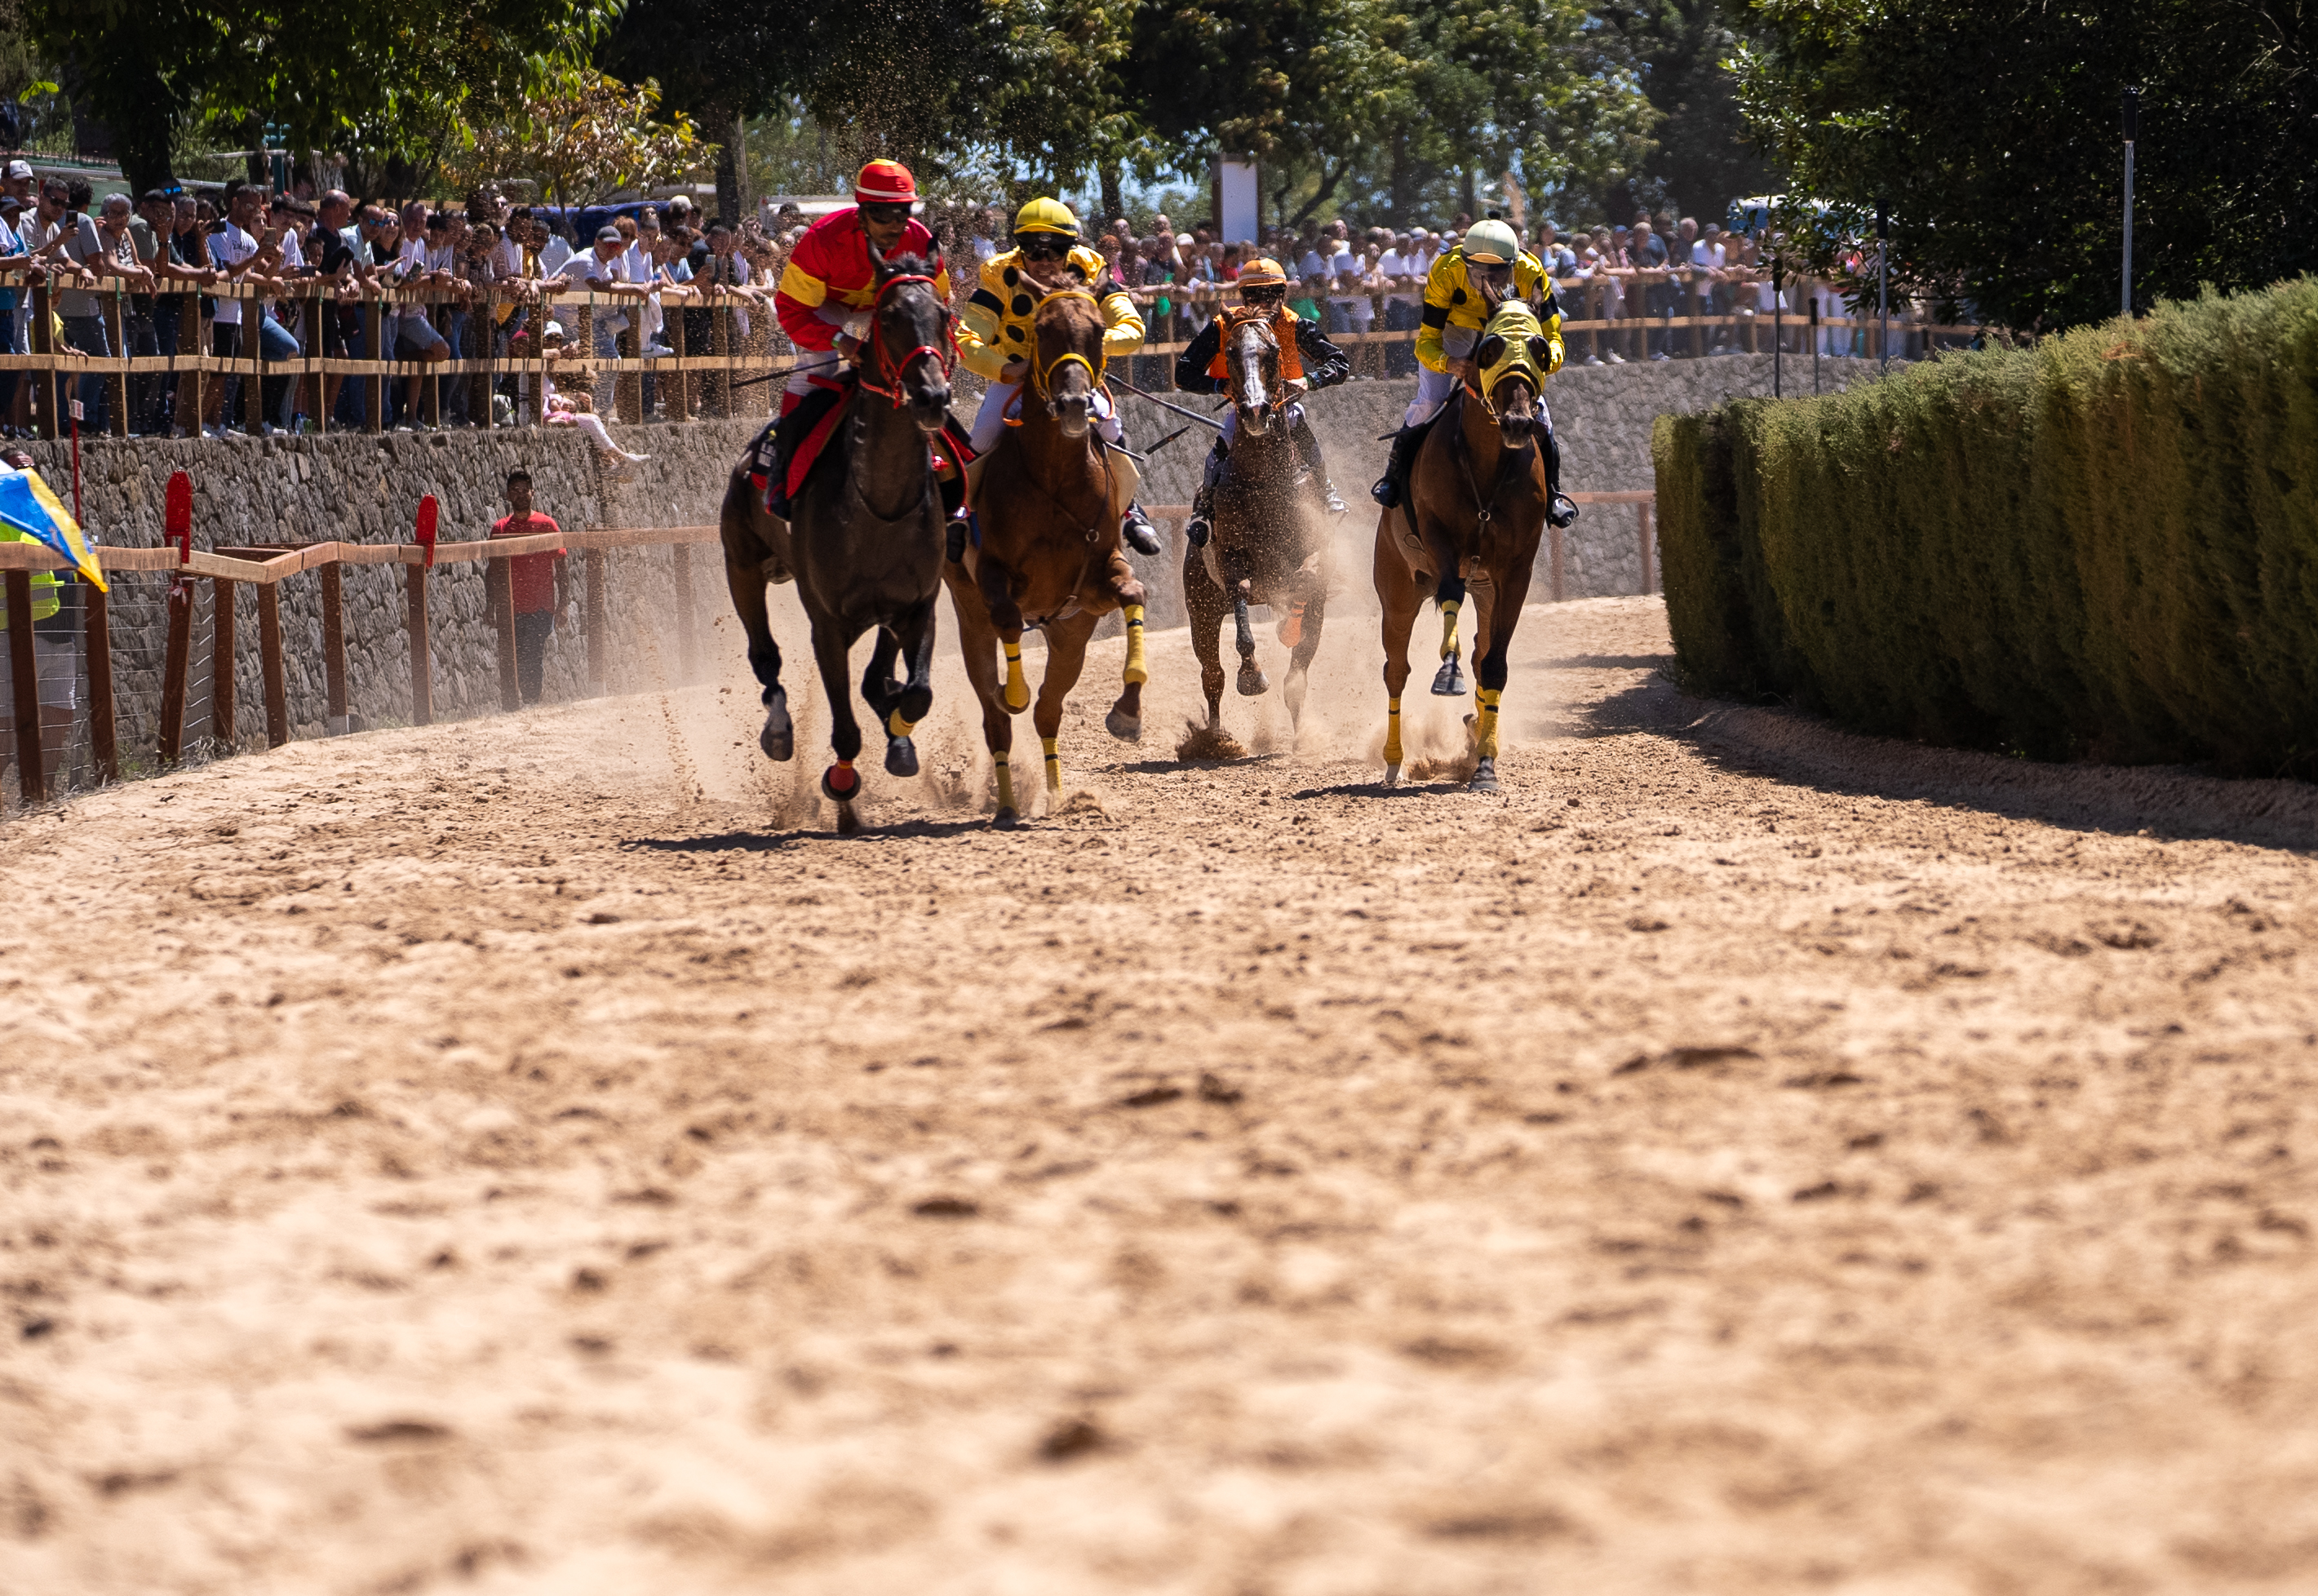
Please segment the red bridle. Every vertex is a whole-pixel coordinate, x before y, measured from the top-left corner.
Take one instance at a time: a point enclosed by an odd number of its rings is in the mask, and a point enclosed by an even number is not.
[[[948,307],[941,307],[947,345],[921,345],[911,350],[896,363],[888,358],[884,349],[882,321],[878,315],[885,295],[897,286],[916,282],[933,287],[935,279],[923,274],[904,274],[894,276],[879,286],[872,305],[871,348],[880,373],[891,386],[881,387],[864,373],[860,381],[865,390],[887,398],[897,410],[910,401],[901,384],[907,372],[920,358],[931,355],[941,361],[946,381],[953,372],[957,356],[957,336]]]

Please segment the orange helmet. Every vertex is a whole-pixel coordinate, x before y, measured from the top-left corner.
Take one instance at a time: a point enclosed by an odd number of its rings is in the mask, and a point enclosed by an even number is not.
[[[884,159],[868,161],[861,169],[856,180],[855,197],[859,203],[912,203],[919,198],[912,172],[898,162]]]
[[[1277,261],[1267,256],[1258,258],[1242,267],[1235,281],[1242,287],[1284,286],[1287,281],[1284,270]]]

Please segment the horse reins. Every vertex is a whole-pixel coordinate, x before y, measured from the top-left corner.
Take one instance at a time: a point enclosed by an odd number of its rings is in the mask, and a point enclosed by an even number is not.
[[[903,273],[889,279],[878,287],[870,308],[872,318],[870,344],[880,371],[891,386],[880,387],[864,372],[859,379],[863,390],[888,399],[897,410],[910,401],[902,383],[909,368],[923,356],[932,355],[940,361],[947,380],[953,372],[957,358],[957,336],[950,313],[946,306],[940,307],[948,345],[922,345],[914,347],[896,363],[888,357],[884,347],[882,321],[877,318],[885,295],[899,285],[922,283],[932,289],[936,280],[922,273]]]

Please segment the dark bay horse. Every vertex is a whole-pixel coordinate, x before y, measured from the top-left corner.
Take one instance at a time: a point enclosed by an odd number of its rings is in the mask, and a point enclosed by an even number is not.
[[[910,733],[928,712],[946,518],[929,444],[947,418],[953,351],[949,311],[932,291],[939,260],[879,257],[873,247],[876,296],[858,380],[831,443],[845,469],[815,471],[802,487],[790,524],[767,514],[749,478],[746,455],[729,481],[720,522],[729,587],[768,713],[759,744],[776,760],[792,756],[794,732],[779,677],[781,659],[768,623],[765,583],[794,578],[811,623],[813,651],[832,714],[831,748],[838,758],[822,776],[822,793],[838,804],[840,832],[858,828],[852,806],[862,788],[854,764],[863,742],[846,684],[849,647],[874,627],[879,634],[860,688],[886,737],[885,769],[894,776],[916,776],[919,759]],[[894,672],[898,659],[906,674],[897,684]]]
[[[1209,544],[1187,551],[1182,580],[1193,647],[1200,662],[1210,731],[1219,731],[1224,674],[1218,634],[1226,612],[1235,617],[1240,665],[1235,684],[1241,695],[1261,695],[1271,684],[1255,662],[1255,642],[1248,612],[1252,605],[1269,605],[1279,617],[1279,640],[1292,650],[1283,693],[1293,723],[1300,722],[1310,662],[1318,649],[1325,619],[1330,545],[1316,484],[1293,443],[1276,336],[1262,314],[1242,312],[1227,322],[1222,340],[1237,430],[1214,493]]]
[[[1473,352],[1474,371],[1426,436],[1411,471],[1408,491],[1399,507],[1382,512],[1376,533],[1373,580],[1381,603],[1388,716],[1385,753],[1388,784],[1398,781],[1402,763],[1401,697],[1411,670],[1407,654],[1411,631],[1423,603],[1448,576],[1461,577],[1477,611],[1473,654],[1477,689],[1473,791],[1497,792],[1498,702],[1507,678],[1507,655],[1531,580],[1549,508],[1547,479],[1538,442],[1545,341],[1537,318],[1525,303],[1513,300],[1495,310]]]
[[[977,465],[973,494],[979,541],[944,571],[957,617],[965,663],[983,708],[984,731],[997,774],[1000,825],[1015,823],[1016,805],[1011,765],[1011,715],[1031,705],[1019,651],[1023,631],[1037,627],[1047,638],[1047,663],[1033,718],[1043,749],[1046,791],[1052,801],[1061,789],[1058,739],[1064,702],[1083,668],[1086,650],[1099,620],[1115,609],[1124,611],[1128,648],[1121,693],[1106,718],[1108,731],[1126,741],[1139,738],[1145,663],[1145,590],[1119,548],[1119,516],[1135,486],[1129,462],[1102,448],[1092,429],[1105,325],[1098,300],[1083,286],[1048,293],[1035,311],[1029,378],[1022,396],[1020,420]]]

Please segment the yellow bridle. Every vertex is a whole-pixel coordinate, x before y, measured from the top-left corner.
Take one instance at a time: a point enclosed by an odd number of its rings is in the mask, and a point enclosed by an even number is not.
[[[1032,387],[1038,399],[1043,402],[1050,399],[1055,372],[1074,362],[1088,370],[1092,381],[1099,385],[1102,379],[1104,360],[1092,361],[1074,351],[1065,352],[1042,368],[1036,363],[1036,318],[1047,304],[1061,299],[1081,299],[1094,304],[1100,309],[1101,301],[1093,292],[1083,287],[1056,290],[1041,297],[1032,312],[1031,326],[1033,354]]]

